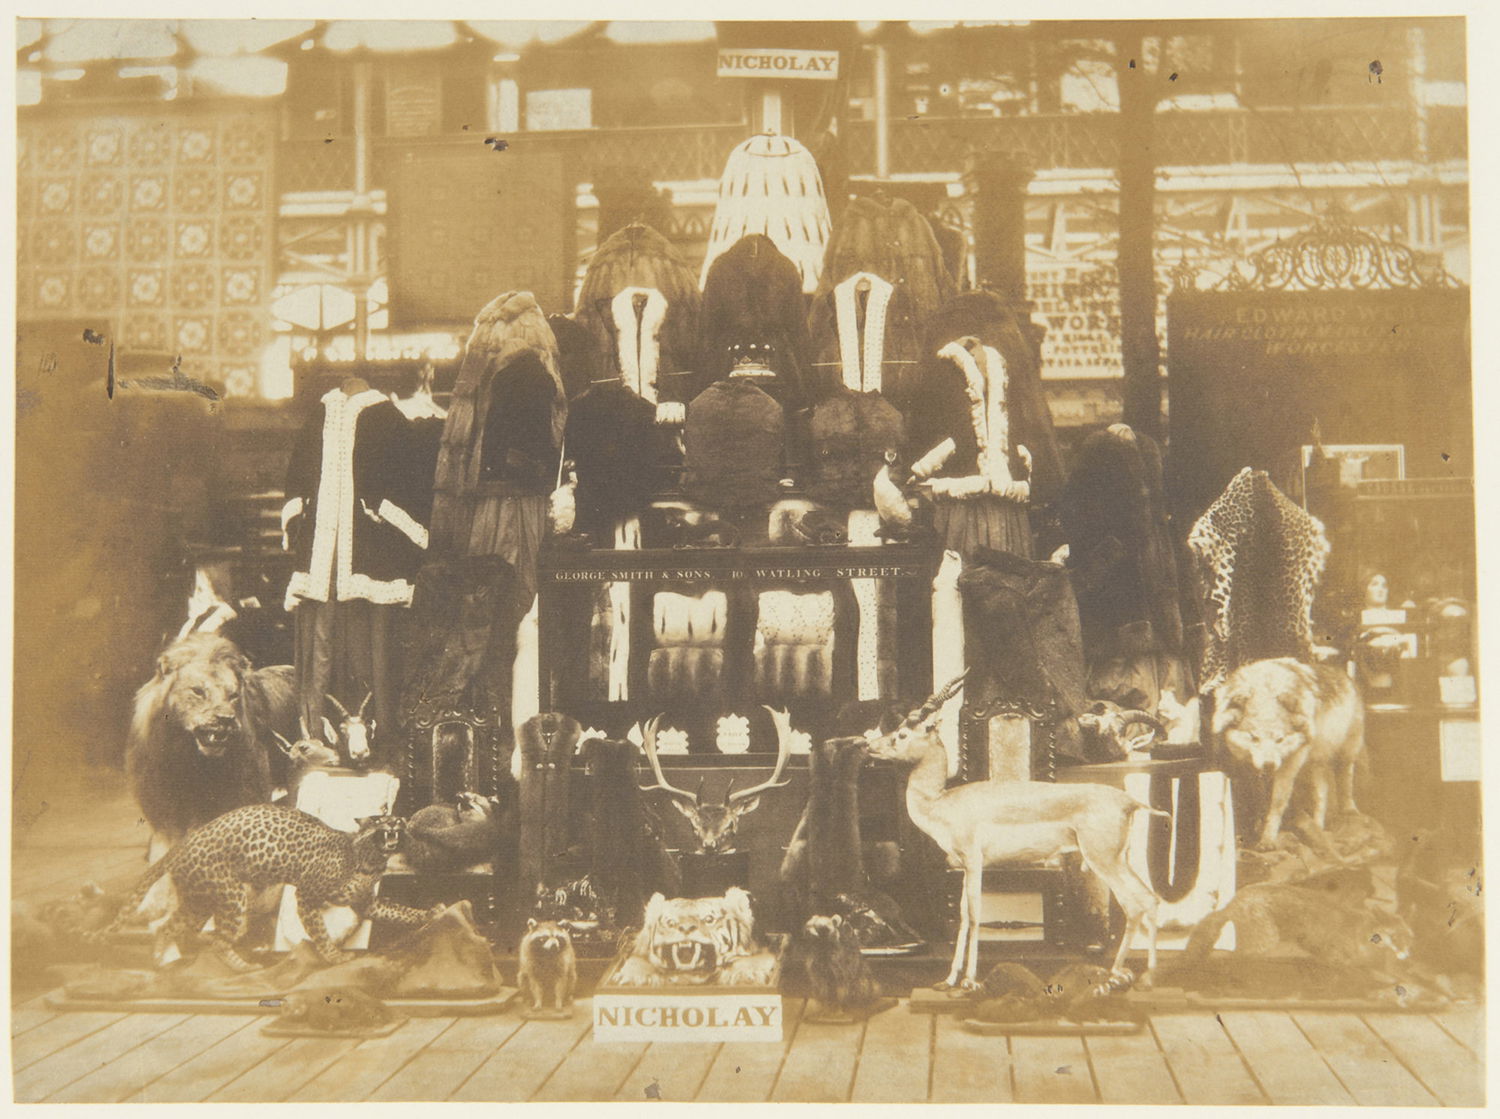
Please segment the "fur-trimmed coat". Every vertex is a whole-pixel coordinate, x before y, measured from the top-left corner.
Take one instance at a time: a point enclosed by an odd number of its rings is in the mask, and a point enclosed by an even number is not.
[[[872,272],[905,289],[918,322],[924,320],[957,292],[955,282],[947,268],[941,248],[926,218],[906,199],[863,196],[852,200],[844,209],[828,243],[817,293],[820,299],[848,277],[860,272]]]
[[[817,402],[843,389],[858,392],[879,391],[904,411],[915,384],[921,356],[921,328],[915,305],[904,285],[872,270],[854,272],[816,295],[809,319],[809,331],[814,357],[810,380],[810,397]]]
[[[371,388],[348,395],[340,387],[325,394],[296,441],[289,466],[282,520],[286,543],[297,559],[285,596],[288,610],[304,599],[323,602],[361,599],[384,605],[408,605],[412,596],[412,581],[427,546],[433,488],[429,452],[415,427],[386,395]]]

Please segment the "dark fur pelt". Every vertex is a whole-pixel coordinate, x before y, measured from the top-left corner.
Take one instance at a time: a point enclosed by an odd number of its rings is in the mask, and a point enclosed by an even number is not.
[[[593,739],[584,743],[583,752],[589,785],[589,845],[591,856],[591,876],[605,902],[624,925],[639,925],[647,899],[656,891],[673,897],[680,885],[676,867],[661,840],[649,823],[636,780],[638,749],[633,742]]]
[[[762,390],[744,381],[724,380],[705,390],[688,406],[683,434],[685,453],[684,491],[691,500],[716,508],[732,508],[769,503],[777,498],[782,475],[785,420],[782,406]]]
[[[848,276],[867,270],[903,288],[912,302],[914,317],[921,322],[956,293],[955,283],[946,266],[941,249],[926,218],[907,200],[863,196],[850,201],[833,230],[826,250],[817,296],[820,300]]]
[[[274,788],[273,760],[284,757],[274,742],[273,731],[294,740],[299,737],[295,688],[289,671],[281,667],[252,671],[249,660],[226,638],[201,632],[172,643],[158,658],[155,674],[137,693],[126,749],[126,773],[145,822],[167,841],[175,841],[191,829],[239,806],[269,802]],[[199,686],[223,701],[212,705],[213,710],[234,720],[225,737],[222,756],[204,756],[186,720],[194,699],[186,693]]]
[[[1120,424],[1086,439],[1060,502],[1062,525],[1070,550],[1069,565],[1077,595],[1085,643],[1097,659],[1126,655],[1181,652],[1183,636],[1178,571],[1163,502],[1161,453],[1154,441]]]
[[[904,411],[904,404],[912,395],[922,357],[922,328],[916,306],[906,289],[893,278],[872,268],[866,270],[895,283],[885,317],[879,391]],[[827,291],[820,289],[814,300],[809,317],[809,332],[813,364],[809,379],[809,397],[819,401],[846,387],[842,378],[842,358],[835,296],[830,285]],[[859,334],[862,347],[865,334],[862,319]],[[862,388],[873,388],[868,379]]]
[[[1055,701],[1063,718],[1075,716],[1086,708],[1084,648],[1073,589],[1065,570],[1056,564],[1028,560],[1008,553],[980,550],[965,566],[957,582],[964,601],[965,627],[972,670],[966,686],[967,701],[981,704],[998,697],[1040,706]],[[1060,751],[1083,756],[1067,739],[1059,739]]]
[[[1001,354],[1006,367],[1009,438],[1015,467],[1014,448],[1024,444],[1032,454],[1031,492],[1033,503],[1051,502],[1063,483],[1062,457],[1042,385],[1036,349],[1027,331],[1028,324],[1014,313],[997,294],[985,291],[966,292],[946,302],[927,322],[923,363],[913,384],[913,393],[898,402],[908,417],[912,456],[919,457],[948,436],[954,437],[959,450],[943,473],[960,476],[973,471],[976,450],[962,374],[952,362],[934,356],[947,343],[972,336]]]
[[[687,388],[679,386],[674,375],[691,369],[697,360],[700,301],[697,278],[668,240],[654,229],[637,222],[615,232],[599,248],[590,263],[579,292],[574,319],[594,337],[601,360],[601,376],[620,375],[610,301],[628,286],[655,289],[667,300],[667,310],[659,333],[660,349],[659,383],[662,400],[688,400]]]
[[[548,324],[552,330],[557,344],[559,369],[565,390],[570,400],[575,400],[587,391],[595,381],[603,378],[602,358],[597,341],[592,333],[568,315],[554,313],[547,316]]]
[[[900,412],[878,392],[861,393],[841,389],[814,407],[809,422],[809,444],[811,451],[804,490],[812,500],[845,508],[871,508],[873,480],[885,463],[883,456],[888,449],[901,454],[905,445],[904,423]]]
[[[577,520],[574,528],[604,545],[611,544],[614,521],[640,512],[663,479],[663,468],[676,456],[670,435],[655,423],[655,406],[617,381],[595,385],[572,404],[567,430],[567,456],[576,463],[578,485],[575,497]]]
[[[692,387],[698,391],[729,374],[734,363],[730,348],[752,344],[771,347],[775,356],[769,363],[778,375],[779,398],[788,409],[800,408],[805,400],[809,345],[806,326],[806,302],[798,269],[764,234],[751,234],[740,239],[712,263],[704,286],[700,332],[699,362],[700,382]]]

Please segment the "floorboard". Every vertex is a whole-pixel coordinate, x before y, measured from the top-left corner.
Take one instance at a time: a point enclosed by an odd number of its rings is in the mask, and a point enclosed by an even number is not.
[[[192,1016],[118,1057],[50,1097],[49,1102],[76,1102],[99,1103],[123,1101],[175,1068],[197,1056],[253,1021],[262,1020],[260,1015],[216,1015]]]
[[[1011,1036],[1010,1043],[1014,1066],[1015,1102],[1021,1104],[1066,1104],[1093,1103],[1098,1099],[1082,1037]]]
[[[359,1044],[358,1040],[342,1039],[305,1038],[292,1040],[261,1063],[243,1071],[208,1097],[210,1102],[267,1103],[284,1101]]]
[[[696,1100],[701,1086],[720,1051],[722,1043],[654,1043],[649,1046],[636,1067],[621,1085],[613,1099],[622,1102],[644,1102],[650,1100],[680,1102]]]
[[[799,1027],[796,1044],[788,1052],[770,1098],[774,1102],[823,1103],[842,1103],[848,1101],[865,1023],[830,1024],[803,1020]]]
[[[544,1081],[531,1098],[536,1101],[585,1101],[612,1100],[627,1078],[639,1063],[647,1048],[645,1043],[596,1043],[591,1033],[585,1034]],[[592,1019],[591,999],[578,1002],[578,1012]]]
[[[1226,1032],[1215,1017],[1195,1014],[1153,1016],[1151,1026],[1185,1102],[1196,1105],[1264,1104],[1265,1099]]]
[[[187,1016],[179,1014],[135,1014],[129,1015],[36,1063],[16,1075],[12,1085],[16,1102],[38,1102],[105,1065],[168,1029],[186,1020]]]
[[[805,1000],[783,998],[783,1040],[781,1045],[762,1043],[731,1042],[723,1045],[699,1091],[699,1100],[718,1102],[746,1102],[763,1103],[769,1099],[788,1052],[795,1047],[801,1028],[801,1015],[805,1005]]]
[[[1085,1038],[1084,1042],[1101,1102],[1108,1104],[1178,1104],[1183,1100],[1152,1032],[1147,1028],[1136,1034],[1120,1036],[1099,1035]]]
[[[1221,1020],[1244,1060],[1273,1104],[1346,1105],[1355,1102],[1337,1076],[1288,1014],[1280,1011],[1223,1012]]]
[[[1365,1014],[1362,1019],[1403,1062],[1408,1070],[1445,1106],[1483,1107],[1485,1094],[1484,1070],[1480,1059],[1442,1030],[1438,1024],[1424,1015],[1394,1014]]]
[[[877,1103],[924,1103],[927,1099],[931,1068],[934,1016],[912,1014],[906,1000],[868,1019],[851,1097],[852,1102]]]
[[[526,1021],[499,1049],[480,1064],[469,1078],[451,1094],[454,1101],[484,1102],[523,1102],[529,1100],[545,1080],[577,1045],[591,1026],[591,1001],[582,999],[576,1005],[573,1019],[558,1021]]]
[[[501,1014],[458,1019],[408,1063],[367,1098],[371,1101],[442,1101],[448,1099],[486,1059],[510,1038],[523,1024],[516,1014]]]
[[[1485,1056],[1485,1015],[1483,1006],[1468,1005],[1454,1007],[1430,1016],[1447,1032],[1476,1055],[1481,1057]]]
[[[935,1015],[933,1025],[934,1033],[930,1099],[933,1103],[965,1102],[1008,1103],[1015,1099],[1010,1039],[1002,1036],[983,1036],[965,1032],[954,1015]]]
[[[453,1018],[410,1018],[390,1036],[361,1042],[287,1097],[288,1102],[360,1102],[389,1079],[453,1022]]]
[[[15,1039],[12,1044],[12,1067],[14,1072],[18,1072],[123,1018],[124,1014],[109,1012],[60,1014]]]
[[[1436,1104],[1436,1099],[1401,1063],[1396,1056],[1357,1015],[1344,1013],[1309,1013],[1294,1014],[1294,1019],[1315,1047],[1323,1054],[1357,1103],[1363,1105],[1394,1106],[1410,1105],[1425,1106]]]
[[[244,1027],[204,1052],[171,1070],[130,1097],[126,1102],[136,1103],[201,1102],[247,1069],[256,1066],[287,1044],[287,1038],[267,1038],[260,1032],[269,1018],[256,1015]]]

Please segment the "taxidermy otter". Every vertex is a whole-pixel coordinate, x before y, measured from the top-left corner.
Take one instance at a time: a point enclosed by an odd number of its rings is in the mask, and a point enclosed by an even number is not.
[[[562,1012],[571,1010],[577,977],[575,952],[569,930],[561,923],[531,919],[519,947],[518,986],[531,1012],[546,1011]]]
[[[418,873],[438,873],[459,871],[493,859],[500,842],[501,816],[496,798],[465,792],[459,794],[454,803],[429,805],[417,811],[407,822],[407,860]]]
[[[812,916],[803,926],[800,948],[811,996],[817,1003],[822,1016],[866,1017],[893,1005],[893,1000],[881,998],[879,986],[861,953],[858,936],[839,914],[828,916]]]

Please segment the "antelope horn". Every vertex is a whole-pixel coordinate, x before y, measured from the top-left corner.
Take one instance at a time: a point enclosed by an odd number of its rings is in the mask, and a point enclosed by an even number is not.
[[[368,705],[373,697],[373,690],[369,690],[364,698],[359,707],[357,717],[361,719],[363,718]]]
[[[1163,734],[1167,733],[1167,728],[1155,714],[1147,711],[1137,709],[1123,710],[1120,714],[1122,726],[1127,727],[1133,724],[1141,723],[1149,726],[1158,732]]]
[[[272,731],[273,735],[280,745],[283,752],[289,757],[295,757],[295,750],[292,742],[278,732]]]
[[[342,703],[336,697],[331,694],[325,693],[326,698],[336,707],[344,720],[349,720],[349,713]]]
[[[934,694],[928,697],[920,707],[909,714],[906,721],[910,726],[923,721],[941,709],[962,687],[969,671],[965,670]]]

